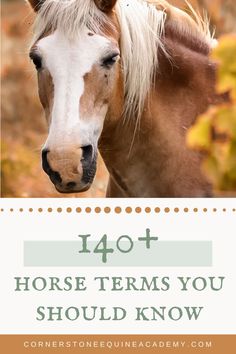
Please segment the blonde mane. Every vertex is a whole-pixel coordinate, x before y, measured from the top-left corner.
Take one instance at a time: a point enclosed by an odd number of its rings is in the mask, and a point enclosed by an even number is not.
[[[190,16],[170,5],[165,0],[118,0],[115,9],[119,24],[121,33],[121,63],[124,74],[125,86],[125,99],[124,116],[129,117],[134,116],[139,120],[143,111],[144,105],[150,89],[154,83],[154,75],[158,69],[158,53],[160,48],[165,54],[165,50],[162,40],[165,28],[165,23],[169,16],[173,19],[173,23],[177,30],[186,33],[190,33],[194,36],[200,36],[207,43],[210,37],[208,24],[204,21],[191,9],[196,20],[192,20]],[[45,0],[38,12],[34,26],[34,43],[45,34],[58,28],[62,30],[69,39],[75,38],[80,32],[81,28],[86,26],[92,31],[96,33],[102,33],[104,25],[112,26],[111,19],[96,7],[94,0]]]

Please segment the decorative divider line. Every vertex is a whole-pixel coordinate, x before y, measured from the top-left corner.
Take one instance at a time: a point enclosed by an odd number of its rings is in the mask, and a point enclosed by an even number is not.
[[[236,208],[186,208],[188,207],[182,208],[177,207],[173,208],[165,207],[166,208],[155,207],[151,208],[151,207],[119,207],[121,206],[113,207],[98,207],[91,208],[93,207],[83,207],[85,208],[80,207],[72,208],[73,207],[61,208],[62,207],[54,208],[49,207],[47,208],[13,208],[7,209],[1,208],[0,212],[21,212],[19,213],[27,212],[31,213],[35,212],[40,213],[46,212],[47,213],[54,213],[52,212],[61,213],[65,212],[70,213],[74,212],[79,213],[84,213],[88,214],[93,213],[98,214],[102,213],[109,214],[113,212],[117,214],[123,214],[121,213],[129,214],[134,213],[139,214],[143,213],[147,214],[154,213],[158,214],[163,213],[167,214],[170,213],[178,213],[182,212],[187,213],[193,212],[194,213],[206,213],[210,212],[214,213],[221,212],[225,213],[228,212],[236,213]]]

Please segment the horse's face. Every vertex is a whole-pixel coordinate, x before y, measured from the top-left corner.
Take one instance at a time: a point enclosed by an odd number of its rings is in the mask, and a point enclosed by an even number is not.
[[[110,35],[100,35],[92,33],[85,27],[79,34],[77,38],[72,41],[58,30],[42,38],[33,45],[30,52],[30,56],[34,63],[38,72],[38,82],[40,99],[44,108],[49,129],[49,133],[42,151],[42,160],[43,168],[59,192],[80,192],[88,189],[93,181],[96,170],[97,151],[98,141],[102,131],[104,122],[108,109],[110,101],[114,95],[120,70],[119,65],[119,53],[118,39]]]

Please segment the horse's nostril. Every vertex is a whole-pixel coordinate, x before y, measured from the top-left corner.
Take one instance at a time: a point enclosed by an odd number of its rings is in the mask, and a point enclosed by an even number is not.
[[[47,156],[49,152],[49,150],[45,149],[42,152],[42,165],[43,169],[49,176],[51,180],[54,184],[61,183],[62,181],[60,174],[58,172],[54,171],[51,169],[47,159]]]
[[[72,188],[76,186],[76,182],[68,182],[67,185],[68,188]]]
[[[51,170],[51,173],[50,171],[49,176],[51,180],[54,184],[61,183],[62,181],[62,179],[59,173],[57,172],[55,172]]]
[[[49,154],[49,150],[45,149],[43,150],[42,151],[42,166],[44,171],[48,174],[50,173],[51,169],[48,162],[47,157],[48,152]]]
[[[88,146],[84,146],[80,149],[82,149],[82,161],[84,165],[84,163],[86,164],[90,164],[92,161],[93,153],[93,149],[92,145],[86,145]]]

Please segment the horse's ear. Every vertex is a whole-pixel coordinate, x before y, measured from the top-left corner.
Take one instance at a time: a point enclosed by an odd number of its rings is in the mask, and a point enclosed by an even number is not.
[[[27,1],[31,6],[36,13],[38,11],[45,0],[27,0]]]
[[[94,0],[95,3],[98,8],[102,11],[106,13],[110,12],[114,7],[117,1],[118,0]]]

